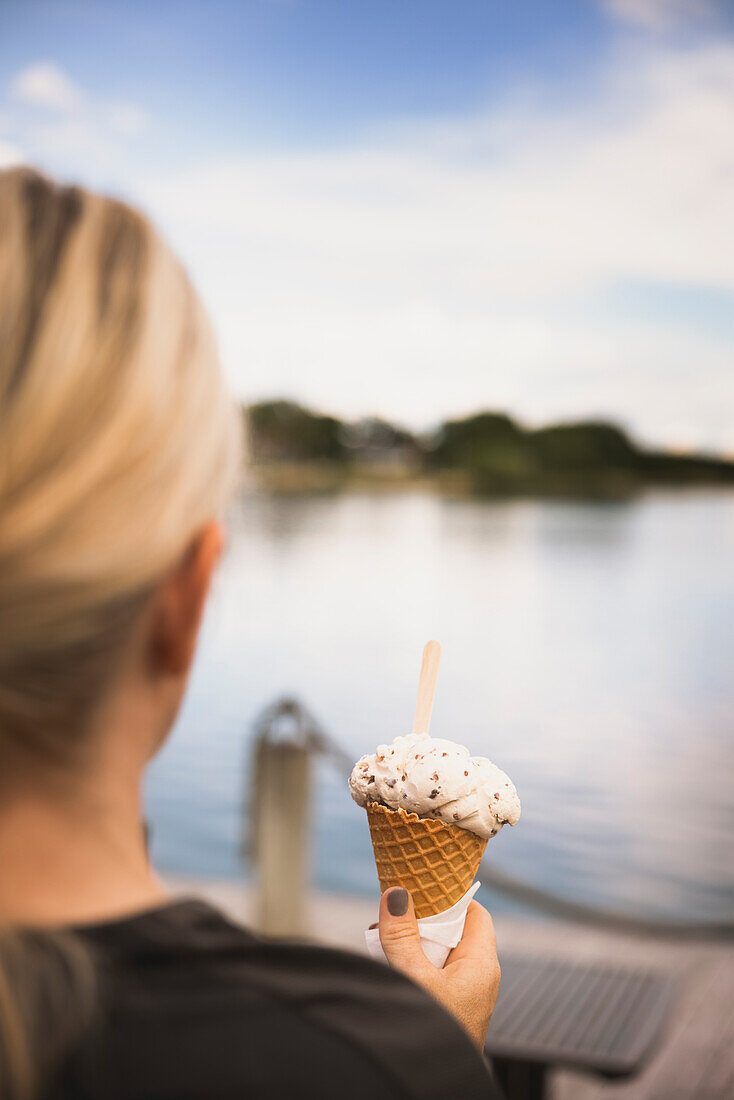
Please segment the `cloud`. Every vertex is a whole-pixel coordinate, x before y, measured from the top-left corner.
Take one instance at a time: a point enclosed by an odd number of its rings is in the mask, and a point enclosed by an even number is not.
[[[22,152],[20,148],[12,144],[0,140],[0,169],[9,168],[21,164],[26,163],[27,159]]]
[[[79,107],[84,98],[80,89],[58,66],[48,62],[39,62],[28,67],[17,74],[11,85],[11,93],[16,100],[23,103],[64,113],[72,111]]]
[[[56,64],[44,61],[32,64],[16,74],[10,85],[10,100],[0,114],[0,139],[14,143],[14,134],[22,135],[22,142],[34,159],[50,169],[66,171],[66,163],[83,166],[122,170],[126,157],[126,143],[139,137],[150,124],[150,117],[139,105],[123,100],[106,98],[86,91]]]
[[[403,127],[350,148],[284,155],[254,155],[219,159],[179,173],[138,180],[138,194],[184,253],[215,317],[226,362],[242,394],[291,393],[346,412],[376,411],[419,424],[480,405],[507,407],[532,420],[587,414],[617,416],[646,440],[733,446],[734,428],[722,411],[734,402],[731,342],[671,315],[650,321],[625,315],[607,301],[608,288],[626,282],[694,287],[709,287],[734,296],[734,254],[722,244],[734,235],[734,46],[724,41],[692,48],[613,53],[600,85],[560,110],[523,95],[478,116]]]
[[[185,258],[214,316],[225,363],[243,397],[289,394],[350,415],[374,411],[419,426],[481,406],[507,408],[532,423],[569,416],[600,415],[618,418],[647,442],[734,449],[732,343],[723,324],[714,329],[696,309],[697,290],[718,292],[722,311],[734,296],[734,256],[723,245],[734,234],[734,43],[724,37],[678,46],[663,40],[625,37],[612,46],[595,82],[550,102],[543,87],[517,88],[503,103],[470,115],[394,123],[341,147],[275,154],[224,156],[163,174],[147,174],[128,152],[149,119],[137,106],[85,95],[73,111],[13,106],[31,113],[16,132],[0,117],[0,138],[67,175],[108,179],[147,208]],[[658,305],[654,316],[633,309],[615,287],[652,289]],[[659,307],[667,287],[678,287],[667,313]]]
[[[149,124],[149,115],[136,105],[123,101],[113,101],[106,106],[106,112],[109,124],[116,132],[124,136],[135,137],[144,132]]]
[[[18,145],[13,145],[9,142],[4,141],[0,141],[0,168],[11,168],[18,164],[24,164],[28,163],[28,157],[24,156]]]

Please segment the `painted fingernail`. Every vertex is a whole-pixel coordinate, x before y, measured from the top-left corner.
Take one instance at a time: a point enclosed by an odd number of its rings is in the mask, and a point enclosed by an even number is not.
[[[378,923],[373,923],[369,925],[369,930],[373,930],[378,928],[379,927]]]
[[[394,916],[404,916],[408,907],[408,891],[404,888],[397,887],[392,889],[388,892],[387,905],[389,913]]]

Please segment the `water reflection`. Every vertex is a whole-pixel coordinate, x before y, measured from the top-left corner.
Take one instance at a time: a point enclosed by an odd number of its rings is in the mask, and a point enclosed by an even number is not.
[[[174,738],[153,769],[148,797],[154,824],[154,851],[164,866],[218,874],[236,874],[244,739],[259,708],[284,692],[298,694],[354,756],[410,726],[419,656],[425,638],[440,636],[445,652],[433,728],[495,758],[515,779],[523,801],[523,822],[491,842],[491,856],[501,868],[572,897],[675,918],[723,919],[734,915],[734,684],[730,675],[734,636],[734,496],[723,494],[658,495],[623,505],[450,502],[418,494],[401,496],[356,495],[243,500],[209,613],[190,693]],[[365,822],[337,776],[322,774],[317,805],[317,875],[329,888],[373,892],[376,882]]]

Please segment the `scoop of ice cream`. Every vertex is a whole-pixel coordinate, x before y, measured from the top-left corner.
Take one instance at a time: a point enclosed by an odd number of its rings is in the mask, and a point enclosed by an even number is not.
[[[379,802],[393,809],[402,808],[421,817],[431,817],[466,829],[486,838],[494,836],[505,823],[516,824],[520,816],[520,802],[515,788],[507,775],[484,757],[471,757],[466,747],[422,733],[397,738],[389,745],[380,745],[374,754],[364,755],[355,765],[349,781],[351,795],[359,805],[366,806],[368,802]]]

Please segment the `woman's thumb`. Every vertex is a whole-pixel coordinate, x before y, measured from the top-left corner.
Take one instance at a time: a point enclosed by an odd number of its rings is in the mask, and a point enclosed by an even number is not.
[[[419,931],[411,895],[407,890],[401,887],[393,887],[386,891],[381,898],[379,914],[379,935],[382,946],[389,964],[410,977],[416,977],[432,965],[422,950]]]

